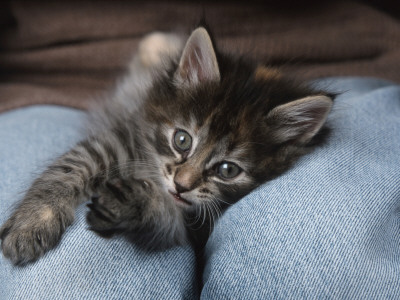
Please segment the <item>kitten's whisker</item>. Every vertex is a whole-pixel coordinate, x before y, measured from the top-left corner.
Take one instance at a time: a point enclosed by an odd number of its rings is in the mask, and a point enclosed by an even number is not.
[[[227,202],[219,198],[215,197],[212,198],[219,204],[220,202],[225,204],[229,206],[233,204],[228,202]]]
[[[198,210],[199,210],[197,215],[196,218],[195,223],[196,223],[200,220],[202,211],[202,205],[200,205]]]
[[[199,214],[198,212],[195,222],[191,225],[193,225],[199,222],[201,218],[202,214],[205,214],[205,209],[203,209],[204,203],[201,203],[198,209],[199,210]],[[199,224],[196,228],[192,228],[195,230],[197,230],[201,228],[203,223]],[[204,216],[203,218],[203,222],[204,222]]]
[[[211,235],[212,229],[214,222],[214,215],[212,209],[213,208],[209,205],[207,205],[207,207],[209,214],[209,221],[210,219],[209,226],[209,231],[208,235]]]
[[[199,220],[201,216],[201,205],[196,208],[196,213],[194,217],[190,219],[195,221],[188,223],[185,221],[185,223],[189,226],[191,226],[197,223]]]
[[[211,202],[212,204],[215,208],[215,210],[217,214],[217,218],[220,218],[221,214],[222,214],[221,209],[218,202],[213,201]]]
[[[213,228],[215,224],[215,220],[216,222],[220,217],[221,216],[221,212],[219,208],[217,203],[213,201],[212,200],[211,204],[215,211],[216,215],[216,217],[214,217]]]
[[[211,235],[212,230],[214,222],[214,214],[212,210],[212,207],[211,206],[207,206],[208,208],[209,213],[210,217],[209,216],[210,221],[209,228],[209,235]]]
[[[136,179],[153,179],[157,181],[159,181],[160,177],[160,175],[156,173],[152,174],[148,173],[142,173],[144,174],[140,174],[140,176],[133,178]],[[134,173],[136,172],[131,172],[133,173],[127,173],[122,177],[131,177],[133,175],[139,175]]]
[[[205,203],[203,203],[204,207],[204,214],[202,222],[200,226],[201,228],[205,223],[206,218],[207,210],[206,212],[207,208],[207,207]]]

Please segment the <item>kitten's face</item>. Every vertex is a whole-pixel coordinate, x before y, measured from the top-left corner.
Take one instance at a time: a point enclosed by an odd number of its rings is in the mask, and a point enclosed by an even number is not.
[[[152,145],[161,164],[158,171],[162,187],[171,200],[178,206],[187,209],[192,209],[205,204],[211,205],[229,203],[233,203],[260,184],[286,170],[295,159],[304,152],[304,147],[321,128],[331,107],[332,100],[321,92],[314,91],[281,78],[276,73],[264,67],[259,67],[247,61],[234,59],[218,54],[218,60],[208,33],[201,27],[193,32],[184,49],[178,65],[156,83],[149,93],[144,109],[146,122],[147,138]]]
[[[250,173],[254,167],[252,162],[245,158],[249,156],[246,150],[245,144],[232,148],[232,139],[229,135],[217,137],[210,132],[210,123],[199,125],[193,116],[189,122],[177,122],[172,126],[164,125],[162,131],[165,137],[164,141],[168,143],[170,155],[164,157],[161,173],[162,180],[165,191],[170,194],[178,206],[189,209],[202,205],[213,205],[213,203],[231,203],[245,194],[255,186],[255,182]]]

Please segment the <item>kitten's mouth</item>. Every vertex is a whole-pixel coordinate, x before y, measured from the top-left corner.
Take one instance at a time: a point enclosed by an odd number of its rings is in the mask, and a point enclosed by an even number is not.
[[[179,193],[174,193],[171,191],[168,192],[174,197],[174,198],[177,202],[182,204],[189,205],[189,206],[193,204],[192,203],[182,197],[181,196]]]

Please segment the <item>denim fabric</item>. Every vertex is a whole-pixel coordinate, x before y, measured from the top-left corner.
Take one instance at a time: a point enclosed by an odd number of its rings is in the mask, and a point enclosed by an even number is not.
[[[385,81],[373,79],[340,78],[317,81],[317,85],[344,92],[337,100],[329,122],[333,130],[328,142],[303,158],[286,174],[264,185],[230,208],[220,220],[207,245],[206,252],[207,262],[203,277],[204,283],[201,298],[207,299],[400,299],[400,87]],[[194,282],[194,255],[189,248],[177,248],[158,253],[144,253],[122,239],[104,240],[85,229],[84,216],[86,209],[83,205],[78,211],[76,223],[68,229],[59,246],[34,264],[21,268],[15,267],[0,257],[0,299],[162,299],[197,298]],[[10,206],[20,198],[35,176],[54,158],[65,151],[79,139],[84,117],[83,113],[72,109],[47,106],[36,106],[13,111],[0,115],[0,222],[4,222],[11,211]]]
[[[207,264],[204,274],[204,285],[201,299],[400,299],[400,86],[394,86],[387,82],[368,79],[338,79],[319,81],[319,85],[326,86],[335,91],[348,91],[337,98],[334,110],[329,120],[333,131],[328,143],[300,160],[293,169],[282,176],[266,184],[231,207],[220,221],[207,245]]]
[[[1,256],[0,263],[0,300],[22,299],[20,300],[69,299],[191,299],[195,296],[194,275],[195,262],[193,251],[188,247],[171,249],[165,252],[145,253],[123,239],[119,238],[108,240],[100,238],[87,229],[85,222],[86,206],[82,205],[78,210],[75,223],[65,233],[60,245],[35,263],[24,267],[14,267]],[[4,222],[11,211],[12,204],[22,197],[23,192],[46,165],[73,145],[80,139],[84,121],[84,113],[72,109],[48,106],[38,106],[11,111],[0,116],[0,223]]]

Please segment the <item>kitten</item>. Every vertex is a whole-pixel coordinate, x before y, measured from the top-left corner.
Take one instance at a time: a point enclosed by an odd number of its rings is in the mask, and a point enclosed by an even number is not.
[[[244,58],[238,58],[219,52],[208,31],[202,26],[192,32],[186,43],[183,37],[157,33],[150,35],[141,42],[138,53],[132,61],[129,74],[118,85],[116,90],[101,107],[92,112],[92,124],[87,138],[59,158],[36,179],[15,211],[2,227],[0,232],[3,254],[17,265],[33,261],[58,244],[64,230],[73,222],[75,209],[84,199],[94,194],[87,219],[91,228],[105,237],[122,232],[141,246],[152,249],[161,249],[185,243],[189,240],[203,246],[215,219],[223,209],[232,204],[261,184],[287,170],[298,157],[306,153],[317,134],[321,131],[332,105],[332,96],[323,91],[313,89],[304,84],[287,79],[280,73]]]

